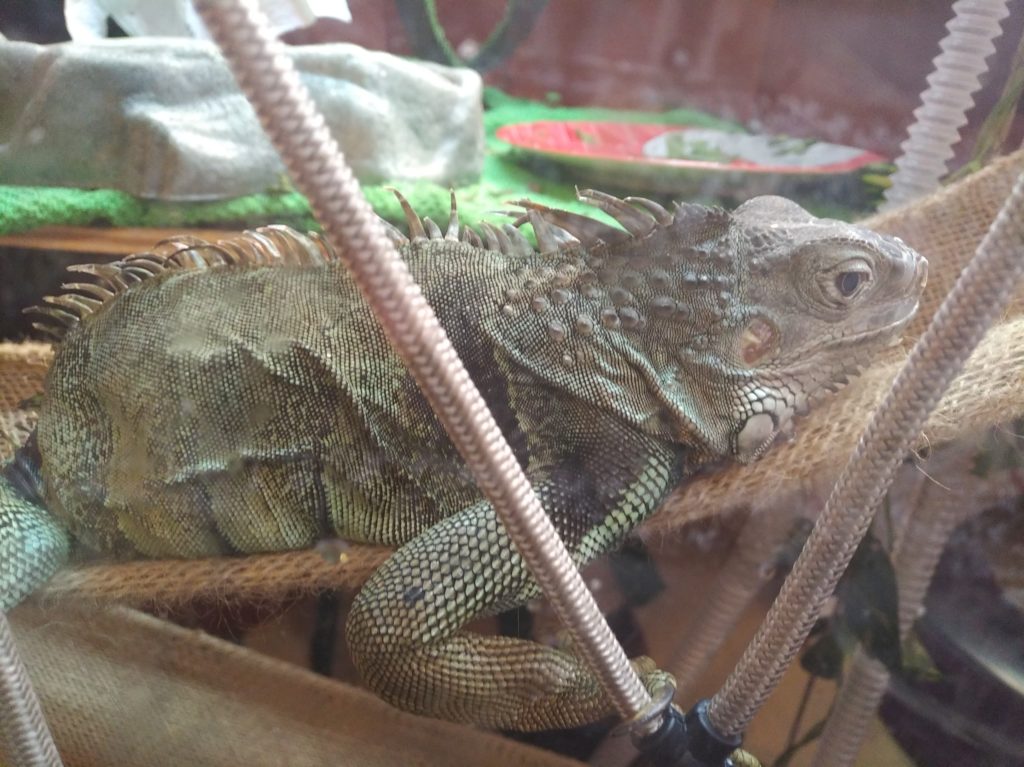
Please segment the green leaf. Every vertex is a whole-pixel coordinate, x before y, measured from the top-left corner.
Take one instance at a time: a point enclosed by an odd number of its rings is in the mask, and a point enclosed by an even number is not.
[[[839,678],[843,665],[844,653],[834,633],[829,629],[816,641],[806,648],[800,659],[800,664],[803,669],[813,676],[831,680],[835,680]]]
[[[902,671],[903,675],[915,681],[928,682],[934,682],[942,679],[943,675],[936,665],[914,629],[911,629],[903,643],[903,666]]]
[[[879,541],[870,532],[860,544],[836,591],[839,607],[836,618],[854,636],[860,641],[868,655],[878,660],[892,673],[898,672],[902,665],[902,651],[899,632],[898,594],[895,571],[887,553]]]
[[[821,736],[827,721],[827,716],[816,723],[798,740],[780,754],[771,767],[786,767],[798,751]]]

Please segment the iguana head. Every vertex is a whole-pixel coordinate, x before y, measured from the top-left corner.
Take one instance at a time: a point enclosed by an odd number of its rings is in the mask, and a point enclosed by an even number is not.
[[[735,299],[729,303],[733,321],[725,327],[703,362],[729,371],[734,398],[730,417],[735,423],[732,450],[741,461],[759,457],[779,432],[788,429],[793,416],[802,414],[828,391],[835,391],[882,349],[895,343],[915,311],[926,280],[928,262],[900,240],[839,221],[816,218],[795,203],[779,197],[761,197],[749,201],[732,213],[732,226],[726,247],[740,254],[735,273]]]
[[[625,231],[589,218],[524,202],[543,252],[563,248],[568,234],[583,245],[590,294],[600,304],[601,332],[609,336],[601,354],[619,354],[617,365],[605,360],[602,375],[609,391],[633,390],[629,397],[604,397],[610,407],[654,434],[691,444],[708,457],[730,456],[743,462],[758,458],[780,433],[789,433],[793,418],[848,380],[880,350],[895,343],[916,308],[926,279],[927,262],[900,240],[839,221],[816,218],[796,204],[780,197],[758,197],[731,212],[695,205],[677,205],[671,212],[646,199],[621,199],[586,190],[579,195],[616,219]],[[644,392],[636,392],[636,380],[643,381]]]

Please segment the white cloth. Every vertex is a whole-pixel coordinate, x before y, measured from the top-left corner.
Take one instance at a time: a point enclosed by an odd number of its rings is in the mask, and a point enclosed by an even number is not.
[[[214,44],[197,39],[145,37],[43,46],[21,42],[0,43],[0,184],[117,188],[142,197],[175,200],[220,199],[281,188],[284,169]],[[358,178],[369,183],[423,180],[449,185],[477,180],[482,167],[484,148],[480,76],[469,70],[417,62],[347,44],[290,47],[295,63]]]

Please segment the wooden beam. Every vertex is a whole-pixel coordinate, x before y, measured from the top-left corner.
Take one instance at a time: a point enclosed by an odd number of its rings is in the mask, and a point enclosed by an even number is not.
[[[171,237],[187,234],[214,241],[235,235],[237,231],[215,229],[167,228],[110,228],[63,226],[48,226],[17,234],[0,236],[0,247],[10,247],[71,252],[96,253],[119,256],[148,251],[158,242]]]

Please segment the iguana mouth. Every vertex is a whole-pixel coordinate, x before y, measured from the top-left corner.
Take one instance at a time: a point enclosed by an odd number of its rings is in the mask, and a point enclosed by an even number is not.
[[[915,314],[911,312],[905,317],[890,324],[837,338],[827,342],[819,343],[812,354],[805,347],[791,357],[795,362],[791,365],[783,363],[780,367],[790,376],[798,377],[809,369],[819,367],[822,356],[835,357],[835,351],[847,349],[855,350],[859,347],[865,347],[876,353],[885,348],[891,348],[899,344],[901,337],[900,332]],[[860,354],[856,359],[851,358],[846,361],[850,364],[844,368],[846,376],[856,375],[858,369],[862,369],[871,360]],[[871,341],[890,335],[888,343],[884,346],[871,344]]]
[[[900,340],[900,332],[908,324],[915,314],[918,304],[915,303],[914,307],[904,317],[889,324],[850,335],[845,335],[823,345],[821,350],[842,348],[853,346],[891,334],[891,338],[888,347],[896,345]]]

